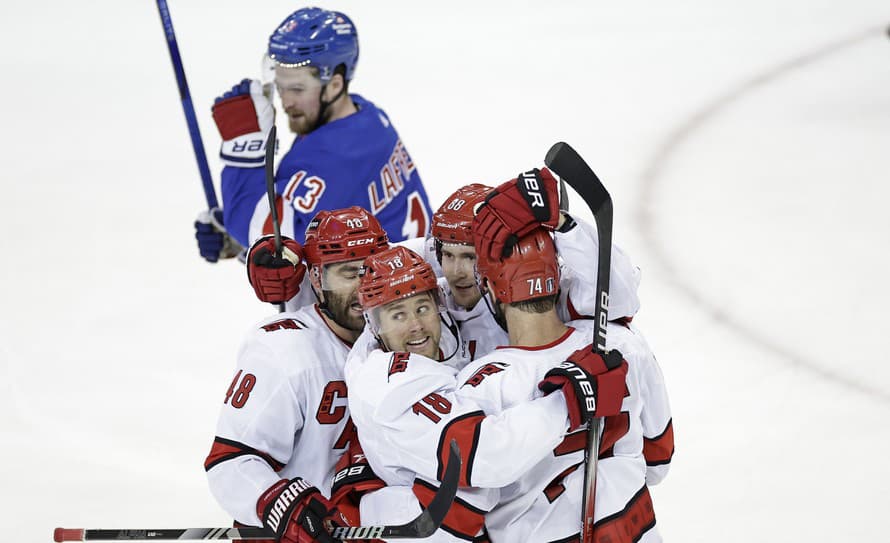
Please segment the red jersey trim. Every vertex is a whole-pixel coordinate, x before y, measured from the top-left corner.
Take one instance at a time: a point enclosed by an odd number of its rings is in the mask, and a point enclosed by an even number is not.
[[[271,455],[255,449],[237,441],[230,440],[216,436],[210,452],[205,460],[204,467],[206,472],[221,463],[242,456],[249,455],[256,456],[264,460],[273,470],[277,472],[284,468],[284,464],[274,459]]]
[[[450,449],[450,443],[453,438],[459,447],[462,464],[459,482],[459,486],[466,487],[471,486],[471,477],[475,454],[478,444],[481,423],[485,416],[481,411],[477,411],[465,414],[450,421],[441,431],[438,447],[438,467],[437,476],[439,480],[443,479]]]
[[[656,522],[652,501],[647,487],[644,485],[629,501],[627,505],[623,510],[602,519],[595,523],[593,531],[593,542],[598,543],[631,543],[639,541],[643,534],[655,526]]]
[[[674,440],[672,424],[672,418],[668,423],[664,431],[658,436],[651,438],[644,437],[643,453],[646,460],[647,466],[654,466],[668,464],[671,460],[674,453]]]
[[[478,508],[459,498],[455,499],[440,528],[458,538],[473,542],[483,529],[485,511]],[[425,481],[416,479],[413,487],[413,491],[422,506],[426,508],[432,500],[436,490],[434,486]]]
[[[575,327],[568,326],[568,330],[559,338],[547,344],[539,346],[499,346],[495,349],[513,349],[529,351],[537,351],[551,348],[565,341],[572,333],[576,331]]]

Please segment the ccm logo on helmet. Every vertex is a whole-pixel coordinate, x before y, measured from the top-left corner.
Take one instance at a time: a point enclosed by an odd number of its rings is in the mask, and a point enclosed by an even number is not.
[[[346,245],[350,247],[355,246],[365,245],[373,243],[375,239],[374,237],[369,237],[371,238],[366,238],[354,240],[349,240]]]

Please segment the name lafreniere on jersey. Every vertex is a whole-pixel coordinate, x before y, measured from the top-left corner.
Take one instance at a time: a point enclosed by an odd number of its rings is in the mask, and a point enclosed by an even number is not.
[[[381,168],[379,178],[370,182],[367,188],[369,200],[369,209],[375,216],[390,203],[405,187],[416,167],[400,139],[396,143],[387,163]]]

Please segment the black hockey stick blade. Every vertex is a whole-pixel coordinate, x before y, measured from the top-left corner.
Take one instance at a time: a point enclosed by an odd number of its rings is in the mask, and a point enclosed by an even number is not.
[[[560,142],[552,145],[545,158],[545,164],[577,192],[588,206],[595,220],[599,245],[597,279],[597,291],[598,295],[595,308],[595,334],[594,350],[602,355],[606,352],[605,333],[608,320],[608,305],[612,235],[613,209],[611,197],[598,177],[577,152],[566,143]]]
[[[603,212],[607,212],[610,222],[612,218],[612,202],[609,194],[595,173],[572,147],[563,142],[558,142],[551,147],[545,158],[545,164],[578,193],[588,206],[596,219]]]
[[[367,539],[378,538],[382,539],[397,538],[425,538],[431,536],[439,527],[450,509],[457,492],[462,464],[459,447],[453,438],[450,443],[448,461],[441,484],[429,505],[419,516],[406,524],[395,526],[376,526],[342,527],[335,528],[331,535],[336,539]]]

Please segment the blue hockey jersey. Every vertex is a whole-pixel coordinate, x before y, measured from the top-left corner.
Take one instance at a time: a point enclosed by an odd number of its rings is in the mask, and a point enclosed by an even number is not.
[[[281,233],[302,243],[308,223],[317,212],[357,205],[366,209],[378,219],[392,241],[424,236],[429,228],[431,213],[428,199],[416,166],[387,115],[369,101],[354,93],[351,98],[359,109],[357,113],[325,124],[307,135],[298,136],[288,151],[280,160],[275,178],[278,214],[281,224]],[[264,169],[225,166],[221,181],[224,221],[227,230],[241,245],[248,247],[258,236],[274,232],[266,193]]]

